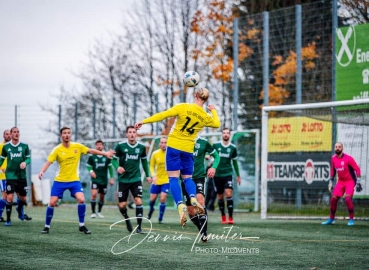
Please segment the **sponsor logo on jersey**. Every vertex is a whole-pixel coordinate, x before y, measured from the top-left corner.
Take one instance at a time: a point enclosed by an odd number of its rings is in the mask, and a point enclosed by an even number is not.
[[[309,159],[304,162],[268,162],[267,167],[267,181],[306,181],[307,184],[311,184],[315,181],[328,181],[330,178],[329,172],[330,172],[330,162],[315,162]]]
[[[139,159],[138,154],[134,155],[131,155],[127,154],[126,157],[125,161],[130,160],[138,160]]]
[[[100,163],[96,162],[95,165],[96,165],[96,169],[100,167],[105,167],[105,163]]]
[[[196,156],[197,158],[198,154],[198,150],[196,150],[195,152],[194,150],[193,156]]]
[[[230,153],[225,153],[219,152],[219,156],[221,157],[228,158],[230,157]]]
[[[12,153],[11,151],[10,156],[11,159],[18,157],[22,157],[22,153]]]

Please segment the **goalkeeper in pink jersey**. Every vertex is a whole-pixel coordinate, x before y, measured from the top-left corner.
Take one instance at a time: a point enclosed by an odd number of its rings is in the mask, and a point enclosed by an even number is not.
[[[354,223],[354,207],[352,199],[356,185],[356,191],[360,192],[362,189],[360,182],[361,173],[359,167],[353,157],[343,152],[343,144],[338,141],[335,145],[335,155],[332,157],[331,162],[330,179],[328,187],[329,191],[331,191],[333,187],[333,181],[337,172],[337,183],[333,190],[332,196],[330,202],[330,218],[322,223],[324,225],[329,225],[334,223],[335,215],[337,207],[338,201],[345,193],[345,201],[349,214],[349,220],[348,225],[353,227]]]

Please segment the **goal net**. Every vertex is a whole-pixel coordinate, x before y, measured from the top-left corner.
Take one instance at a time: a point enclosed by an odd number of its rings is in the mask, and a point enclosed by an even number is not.
[[[369,215],[369,173],[367,164],[369,160],[369,99],[291,105],[265,106],[262,110],[262,139],[261,162],[261,218],[296,218],[323,219],[329,215],[329,203],[331,195],[327,188],[330,177],[330,160],[334,153],[333,148],[336,142],[343,142],[344,152],[354,157],[361,169],[361,183],[364,191],[354,193],[355,219],[367,219]],[[348,214],[344,201],[341,199],[336,213],[338,218],[347,218]]]

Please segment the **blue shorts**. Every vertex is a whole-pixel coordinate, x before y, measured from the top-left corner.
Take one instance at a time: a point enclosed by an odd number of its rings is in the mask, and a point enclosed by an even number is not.
[[[6,191],[6,180],[0,180],[0,190],[1,192]]]
[[[181,174],[184,175],[192,175],[194,170],[194,158],[193,153],[190,153],[179,150],[169,147],[167,147],[166,152],[166,170],[169,171],[176,171],[180,170]]]
[[[170,184],[168,183],[167,183],[160,185],[156,185],[152,184],[150,188],[150,194],[160,194],[162,192],[168,194],[170,188]]]
[[[83,192],[83,189],[80,181],[66,182],[62,182],[54,181],[51,191],[51,196],[56,196],[61,199],[63,198],[63,194],[65,190],[69,190],[71,192],[71,196],[74,197],[74,195],[78,192]]]

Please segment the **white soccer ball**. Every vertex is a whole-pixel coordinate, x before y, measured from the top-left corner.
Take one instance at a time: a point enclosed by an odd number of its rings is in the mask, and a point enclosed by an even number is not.
[[[187,71],[184,75],[183,80],[185,85],[189,87],[193,87],[197,85],[200,81],[200,77],[198,73],[194,71]]]

